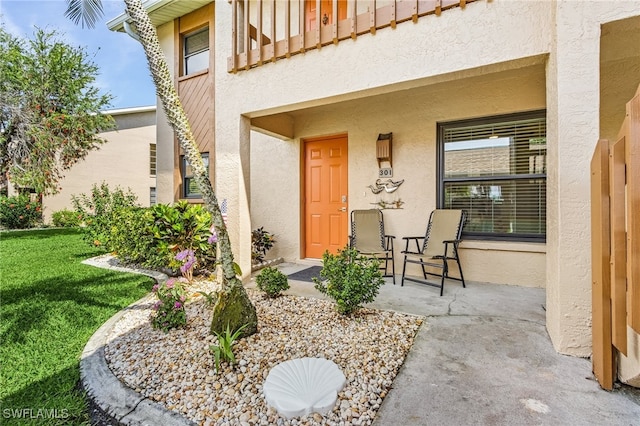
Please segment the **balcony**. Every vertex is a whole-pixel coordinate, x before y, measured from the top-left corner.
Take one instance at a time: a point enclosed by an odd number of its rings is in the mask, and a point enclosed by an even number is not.
[[[422,17],[433,14],[440,15],[443,11],[456,7],[464,8],[466,4],[478,0],[381,0],[359,1],[335,0],[292,0],[288,1],[268,0],[232,0],[232,55],[228,60],[228,71],[233,73],[285,58],[330,44],[336,44],[343,40],[353,39],[365,33],[375,34],[378,29],[388,27],[395,28],[397,24],[410,21],[415,23]]]

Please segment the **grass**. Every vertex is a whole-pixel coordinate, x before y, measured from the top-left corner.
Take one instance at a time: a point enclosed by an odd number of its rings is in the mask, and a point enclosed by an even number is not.
[[[150,291],[154,281],[147,277],[105,270],[82,264],[82,260],[101,253],[83,241],[81,231],[68,229],[0,232],[0,424],[89,424],[89,417],[83,394],[79,389],[79,358],[86,343],[93,333],[114,314]]]

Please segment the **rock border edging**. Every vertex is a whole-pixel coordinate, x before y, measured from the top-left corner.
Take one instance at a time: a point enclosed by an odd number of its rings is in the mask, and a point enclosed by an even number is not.
[[[150,293],[117,313],[104,323],[91,337],[85,346],[80,358],[80,380],[88,399],[116,422],[125,425],[162,425],[191,426],[195,424],[177,413],[168,410],[160,404],[152,401],[123,384],[112,372],[107,364],[105,357],[105,346],[109,335],[115,325],[129,309],[142,303],[148,303],[153,297]],[[86,260],[82,263],[97,267],[147,275],[157,281],[162,281],[169,279],[167,275],[156,271],[126,268],[115,264],[113,256],[104,255]]]

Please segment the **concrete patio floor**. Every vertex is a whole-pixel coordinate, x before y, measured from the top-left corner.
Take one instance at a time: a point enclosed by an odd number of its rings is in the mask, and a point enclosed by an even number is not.
[[[374,423],[378,426],[401,425],[640,425],[640,389],[619,386],[612,392],[602,390],[593,376],[590,360],[557,354],[545,329],[545,293],[542,289],[469,282],[464,290],[458,281],[445,283],[444,296],[440,297],[438,288],[408,282],[400,288],[398,276],[396,286],[388,277],[375,302],[367,306],[426,316],[426,320],[416,336],[415,342],[380,409]],[[288,294],[322,297],[309,282],[291,281]],[[291,274],[314,263],[281,263],[278,268],[286,274]]]

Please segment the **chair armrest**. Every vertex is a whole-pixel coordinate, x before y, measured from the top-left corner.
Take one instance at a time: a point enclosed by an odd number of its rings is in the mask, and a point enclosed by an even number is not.
[[[460,239],[455,239],[453,240],[443,240],[443,243],[451,243],[458,244],[463,241]]]
[[[415,237],[403,237],[403,241],[404,239],[406,241],[405,250],[400,253],[409,253],[420,254],[421,252],[420,243],[419,245],[419,240],[424,240],[425,236],[419,236]],[[409,245],[411,240],[415,241],[416,247],[416,251],[410,251],[409,249]]]

